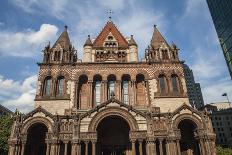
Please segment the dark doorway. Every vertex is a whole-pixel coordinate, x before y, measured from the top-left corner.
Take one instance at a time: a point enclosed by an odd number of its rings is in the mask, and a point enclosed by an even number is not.
[[[43,124],[42,123],[38,123],[33,125],[28,129],[27,134],[27,140],[25,154],[28,155],[45,155],[46,153],[46,143],[45,145],[46,132],[48,131],[47,127]]]
[[[179,123],[178,128],[180,129],[181,133],[180,147],[181,151],[181,155],[200,155],[199,147],[198,142],[195,138],[194,136],[194,132],[197,128],[196,124],[193,122],[189,120],[184,120]]]
[[[111,116],[103,119],[99,124],[97,128],[98,141],[97,148],[97,155],[126,155],[126,151],[131,149],[131,144],[129,140],[129,131],[130,129],[128,123],[122,118],[118,116]]]

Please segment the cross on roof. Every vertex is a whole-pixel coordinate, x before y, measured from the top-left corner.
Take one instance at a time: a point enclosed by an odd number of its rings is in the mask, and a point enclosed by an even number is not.
[[[111,10],[107,11],[107,13],[109,14],[109,18],[111,21],[112,15],[114,12]]]

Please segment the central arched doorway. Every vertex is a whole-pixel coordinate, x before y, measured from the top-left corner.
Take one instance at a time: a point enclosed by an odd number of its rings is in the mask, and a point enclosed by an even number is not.
[[[130,128],[126,120],[119,116],[109,116],[105,118],[98,124],[97,131],[98,138],[97,147],[97,155],[126,155],[126,153],[129,149],[130,151],[131,144],[129,138],[129,134]]]
[[[34,124],[28,129],[27,134],[27,140],[25,154],[28,155],[45,155],[46,153],[46,145],[45,140],[46,136],[46,132],[48,132],[48,130],[47,126],[42,123],[37,123],[35,124]]]
[[[178,127],[180,130],[181,134],[180,145],[181,155],[200,155],[199,146],[198,140],[195,138],[194,134],[195,130],[196,132],[197,126],[193,121],[185,119],[186,120],[182,120],[179,124]]]

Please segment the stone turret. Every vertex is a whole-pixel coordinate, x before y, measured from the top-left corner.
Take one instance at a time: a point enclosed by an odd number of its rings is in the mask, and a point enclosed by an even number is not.
[[[88,37],[84,45],[84,49],[83,62],[92,62],[92,49],[93,45],[90,38],[90,35],[88,35]]]
[[[131,37],[129,41],[129,48],[130,62],[138,62],[138,49],[137,44],[134,39],[132,34]]]

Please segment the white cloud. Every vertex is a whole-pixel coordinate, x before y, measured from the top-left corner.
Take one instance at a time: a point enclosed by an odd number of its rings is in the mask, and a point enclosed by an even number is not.
[[[0,31],[0,54],[6,56],[10,56],[27,57],[31,57],[35,55],[40,53],[40,52],[48,41],[53,40],[56,35],[58,28],[54,25],[46,24],[42,24],[39,30],[38,31],[28,30],[24,32],[18,32],[4,31]]]
[[[1,75],[0,82],[0,98],[2,102],[3,105],[14,111],[16,108],[23,112],[27,112],[33,108],[34,102],[35,93],[36,89],[37,75],[33,75],[33,76],[28,77],[23,81],[15,81],[11,79],[6,79],[2,76]]]

